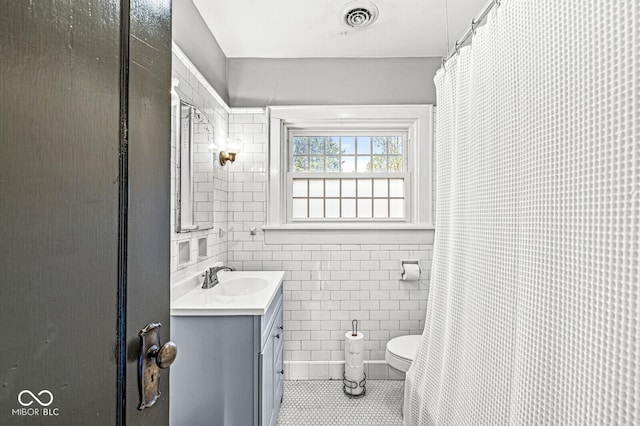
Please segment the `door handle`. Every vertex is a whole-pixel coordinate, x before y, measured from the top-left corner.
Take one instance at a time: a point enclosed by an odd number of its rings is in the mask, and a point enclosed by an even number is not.
[[[155,358],[156,363],[160,369],[164,369],[168,368],[172,364],[175,359],[177,355],[177,347],[175,343],[170,341],[163,344],[159,349],[157,345],[153,345],[147,352],[150,358]]]
[[[141,341],[139,360],[139,373],[140,401],[139,410],[150,407],[155,403],[160,394],[159,388],[160,370],[168,368],[174,361],[177,356],[177,347],[174,342],[169,341],[161,345],[160,341],[159,330],[162,325],[159,323],[148,323],[139,333]]]

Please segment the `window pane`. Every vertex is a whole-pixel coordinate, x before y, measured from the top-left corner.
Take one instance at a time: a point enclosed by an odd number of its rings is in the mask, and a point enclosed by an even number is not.
[[[292,214],[293,218],[307,218],[307,199],[293,199],[293,209]]]
[[[389,137],[388,140],[388,154],[391,155],[401,155],[403,151],[403,137],[397,136],[393,136],[395,137]]]
[[[357,137],[357,153],[360,154],[370,154],[371,152],[371,138],[369,137]]]
[[[355,137],[349,136],[344,136],[342,137],[341,138],[341,150],[342,154],[355,154]]]
[[[388,195],[388,183],[387,179],[374,179],[374,197],[387,197]]]
[[[343,156],[342,159],[341,171],[344,172],[355,172],[355,157],[347,157]]]
[[[310,151],[311,154],[324,154],[324,137],[310,137],[309,139]]]
[[[402,157],[398,156],[389,156],[388,159],[388,171],[398,172],[402,172],[403,168],[402,163]]]
[[[304,171],[308,170],[308,157],[304,156],[294,156],[293,167],[293,171]]]
[[[404,218],[404,200],[402,199],[391,199],[390,202],[390,208],[389,217],[392,218]]]
[[[390,179],[389,182],[389,195],[392,197],[404,197],[404,183],[403,179]]]
[[[308,150],[308,138],[306,137],[295,137],[293,138],[294,144],[294,154],[298,155],[303,154],[307,154]]]
[[[340,180],[338,179],[327,179],[325,182],[325,193],[326,197],[339,197],[340,195]]]
[[[360,197],[357,201],[357,208],[358,206],[357,217],[360,218],[371,218],[372,216],[372,201],[370,198],[360,199]]]
[[[294,219],[315,218],[381,218],[404,218],[404,179],[400,178],[391,179],[385,178],[374,178],[344,179],[336,178],[328,179],[320,178],[316,179],[296,178],[292,182],[293,209],[292,214]]]
[[[313,179],[309,180],[309,196],[312,197],[323,197],[324,195],[324,181],[321,179]]]
[[[339,218],[340,216],[340,200],[338,199],[326,199],[325,202],[326,216],[324,217],[331,218]]]
[[[385,137],[374,137],[373,140],[373,153],[376,154],[386,154],[387,152],[387,138]]]
[[[340,182],[342,182],[342,196],[345,197],[355,197],[356,195],[356,180],[354,179],[344,179]],[[354,204],[354,208],[355,210],[355,206]]]
[[[339,157],[335,156],[328,156],[326,157],[325,158],[325,171],[330,172],[339,172],[340,170],[340,161]]]
[[[313,171],[317,171],[321,172],[324,171],[324,157],[318,156],[312,156],[311,158],[310,156],[310,161],[309,170]]]
[[[356,216],[356,200],[354,199],[343,199],[342,202],[342,217],[345,218],[355,218]]]
[[[358,191],[358,197],[371,197],[372,195],[372,180],[370,179],[358,179],[357,185]]]
[[[331,155],[338,155],[340,152],[340,144],[339,137],[327,137],[325,142],[326,154]]]
[[[366,156],[360,157],[362,156],[358,156],[357,159],[357,172],[368,172],[372,170],[370,168],[371,164],[371,157]]]
[[[379,218],[388,218],[388,199],[374,199],[374,217]]]
[[[322,199],[310,199],[309,202],[309,218],[320,218],[324,217],[324,200]]]
[[[307,180],[305,179],[294,179],[293,182],[292,189],[292,193],[293,197],[306,197],[307,195]]]
[[[385,156],[373,156],[373,159],[371,167],[371,171],[378,172],[387,171],[387,157]]]

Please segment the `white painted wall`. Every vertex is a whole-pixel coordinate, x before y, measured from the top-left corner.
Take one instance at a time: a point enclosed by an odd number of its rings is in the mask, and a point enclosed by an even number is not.
[[[435,104],[436,100],[435,87],[433,77],[441,64],[441,58],[314,58],[280,59],[228,58],[229,101],[232,107],[263,107],[267,105],[338,105]]]
[[[191,0],[172,0],[172,39],[190,59],[220,96],[228,103],[227,58],[214,36]]]

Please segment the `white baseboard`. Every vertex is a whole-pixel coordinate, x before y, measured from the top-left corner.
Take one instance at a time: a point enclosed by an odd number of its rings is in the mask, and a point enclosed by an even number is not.
[[[344,361],[284,361],[285,380],[342,380],[344,371]],[[405,374],[388,366],[385,360],[372,360],[370,361],[364,361],[364,369],[367,379],[374,380],[404,380]]]

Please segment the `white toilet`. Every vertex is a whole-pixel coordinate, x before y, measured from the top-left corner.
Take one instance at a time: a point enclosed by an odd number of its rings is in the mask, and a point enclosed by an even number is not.
[[[406,335],[393,338],[387,343],[386,348],[385,359],[389,366],[403,373],[407,372],[416,356],[419,344],[421,339],[421,335]]]

